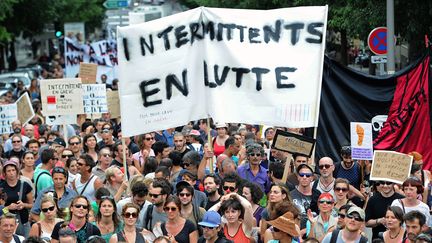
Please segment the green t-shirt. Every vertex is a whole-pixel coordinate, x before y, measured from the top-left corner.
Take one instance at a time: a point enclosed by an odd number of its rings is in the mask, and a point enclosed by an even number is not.
[[[36,192],[37,193],[46,188],[50,187],[54,185],[52,178],[52,177],[49,171],[41,168],[38,166],[35,170],[33,177],[33,180],[35,184],[35,188]],[[39,177],[40,173],[42,175]],[[40,177],[39,178],[39,179],[36,178]]]

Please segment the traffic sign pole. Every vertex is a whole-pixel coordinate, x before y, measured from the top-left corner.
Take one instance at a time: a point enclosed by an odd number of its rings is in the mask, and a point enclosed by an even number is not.
[[[387,8],[386,12],[387,18],[386,17],[387,25],[387,73],[390,74],[394,74],[395,72],[395,50],[394,45],[395,47],[394,38],[394,0],[387,0]]]

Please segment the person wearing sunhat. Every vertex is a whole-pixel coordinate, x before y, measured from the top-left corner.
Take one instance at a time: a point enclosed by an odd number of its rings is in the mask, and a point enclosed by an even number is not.
[[[300,235],[299,227],[297,225],[292,212],[289,211],[287,212],[281,216],[267,223],[273,226],[273,239],[267,242],[270,243],[276,243],[281,242],[279,243],[299,242],[296,240]]]
[[[214,138],[212,142],[213,146],[213,150],[214,154],[216,157],[223,153],[225,150],[225,141],[229,138],[228,131],[228,127],[226,123],[215,123],[215,127],[217,132],[217,136]]]
[[[204,215],[201,222],[198,223],[199,226],[202,227],[203,231],[203,235],[199,238],[198,243],[232,243],[232,241],[226,239],[223,233],[221,225],[221,217],[218,212],[214,211],[207,211]]]
[[[349,207],[349,209],[345,218],[345,228],[341,230],[337,229],[332,232],[327,234],[321,243],[343,243],[348,242],[365,243],[369,240],[361,234],[365,224],[365,214],[364,210],[356,206]]]

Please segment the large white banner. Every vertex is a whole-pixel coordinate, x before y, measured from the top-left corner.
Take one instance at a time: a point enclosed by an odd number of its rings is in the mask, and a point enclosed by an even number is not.
[[[94,63],[98,64],[97,75],[97,81],[100,82],[100,78],[102,74],[107,75],[107,79],[108,83],[111,83],[112,79],[117,78],[117,68],[118,64],[117,57],[117,51],[116,42],[113,40],[104,40],[96,42],[89,44],[81,44],[77,41],[66,37],[65,40],[65,54],[66,76],[68,78],[75,78],[79,74],[80,62],[90,63]]]
[[[215,121],[234,122],[246,122],[252,124],[264,124],[288,127],[308,127],[317,126],[324,54],[327,13],[327,6],[322,7],[305,7],[268,10],[244,10],[232,9],[198,8],[160,19],[141,24],[118,28],[118,47],[122,132],[127,136],[183,125],[189,121],[211,116]]]

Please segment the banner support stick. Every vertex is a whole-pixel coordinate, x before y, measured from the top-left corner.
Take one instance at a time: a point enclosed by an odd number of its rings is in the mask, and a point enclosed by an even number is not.
[[[211,119],[207,118],[207,130],[208,144],[209,148],[212,152],[213,149],[212,142],[211,131],[210,120]],[[209,169],[210,167],[210,173],[214,173],[213,162],[213,158],[209,158],[210,162]]]
[[[285,164],[282,180],[283,181],[281,182],[285,184],[287,180],[290,169],[290,165],[292,158],[292,154],[290,153],[288,153],[287,160],[286,158]]]
[[[63,126],[63,135],[66,145],[67,148],[68,146],[68,138],[67,129],[67,125],[64,121]]]
[[[122,140],[122,151],[123,149],[122,153],[123,159],[124,175],[124,180],[127,181],[128,181],[127,172],[128,172],[126,157],[126,148],[125,150],[126,146],[125,139],[122,135],[121,142]]]

